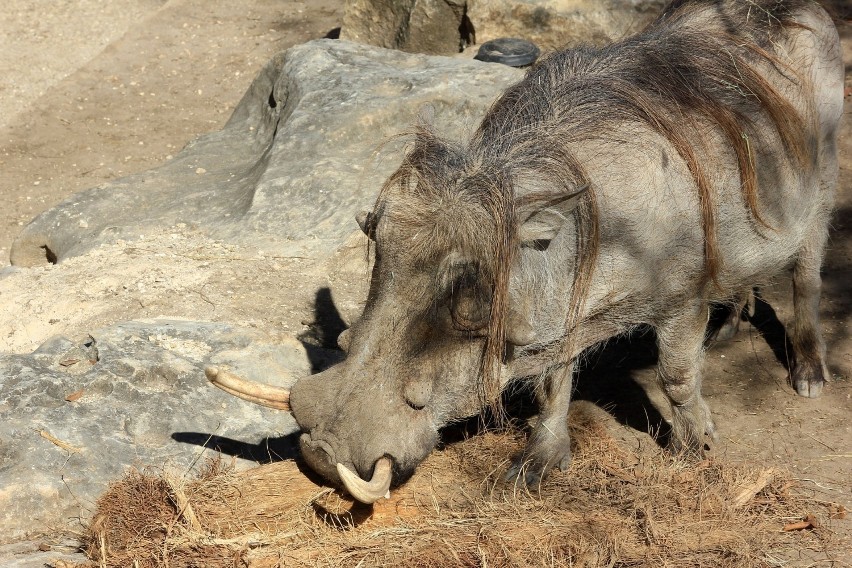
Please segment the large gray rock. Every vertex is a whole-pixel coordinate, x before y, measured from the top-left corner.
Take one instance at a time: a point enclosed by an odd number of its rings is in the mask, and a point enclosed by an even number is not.
[[[374,156],[378,144],[412,125],[426,104],[433,108],[436,125],[442,132],[458,136],[469,134],[488,105],[504,87],[520,78],[520,72],[500,65],[465,60],[408,54],[340,41],[322,40],[295,47],[274,58],[260,73],[223,130],[196,140],[164,167],[125,178],[76,195],[32,221],[13,244],[10,261],[15,265],[28,266],[60,261],[116,239],[132,240],[152,228],[184,223],[218,239],[261,247],[279,255],[327,256],[338,247],[353,228],[351,218],[358,209],[370,206],[381,184],[398,163],[398,157]]]
[[[243,402],[209,386],[202,372],[205,363],[229,367],[246,376],[286,387],[311,370],[311,362],[304,346],[295,339],[273,338],[259,332],[222,324],[167,320],[153,320],[124,323],[102,329],[79,341],[55,336],[30,355],[0,355],[0,542],[63,527],[92,513],[97,496],[130,465],[156,465],[186,472],[205,447],[263,462],[287,451],[289,444],[268,440],[297,430],[291,415]]]
[[[571,47],[583,44],[601,45],[613,41],[640,30],[659,14],[667,0],[468,0],[468,16],[476,30],[477,39],[480,43],[500,37],[517,37],[532,41],[545,50],[566,46]]]

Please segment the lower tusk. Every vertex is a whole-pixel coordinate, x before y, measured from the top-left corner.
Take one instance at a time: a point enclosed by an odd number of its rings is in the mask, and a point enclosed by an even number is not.
[[[382,498],[390,498],[389,488],[391,483],[392,471],[392,462],[390,458],[384,456],[376,462],[372,478],[369,482],[363,480],[356,474],[340,463],[336,464],[337,471],[346,489],[357,501],[367,504],[371,504]]]
[[[282,388],[243,379],[232,373],[211,366],[205,368],[205,374],[209,381],[215,386],[232,395],[250,402],[275,409],[289,411],[289,391]]]

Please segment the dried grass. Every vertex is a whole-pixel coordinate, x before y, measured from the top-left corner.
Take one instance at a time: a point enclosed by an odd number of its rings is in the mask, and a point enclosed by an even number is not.
[[[540,492],[531,494],[499,480],[509,457],[521,449],[522,437],[516,433],[492,433],[476,436],[433,453],[408,483],[394,492],[392,499],[368,508],[313,483],[294,462],[280,462],[239,472],[216,461],[188,482],[161,472],[131,470],[100,498],[88,539],[88,555],[99,567],[153,567],[402,566],[425,567],[460,566],[604,566],[731,567],[774,566],[777,559],[798,549],[830,546],[831,533],[824,525],[811,531],[783,532],[785,522],[809,514],[828,518],[826,506],[798,494],[788,474],[782,471],[714,460],[685,464],[656,449],[630,451],[613,439],[597,421],[575,413],[570,421],[575,442],[575,460],[567,473],[554,472]]]

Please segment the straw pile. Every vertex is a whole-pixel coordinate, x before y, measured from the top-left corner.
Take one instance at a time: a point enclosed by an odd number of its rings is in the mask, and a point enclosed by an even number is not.
[[[315,484],[297,464],[288,460],[239,472],[216,461],[190,480],[152,471],[130,471],[100,498],[88,539],[88,554],[97,567],[236,567],[270,568],[280,566],[603,566],[734,567],[769,566],[803,548],[829,548],[832,532],[824,526],[831,514],[827,506],[798,495],[788,475],[776,470],[710,460],[687,465],[656,449],[630,450],[614,440],[598,422],[574,413],[570,422],[575,442],[574,462],[568,472],[554,472],[539,493],[529,493],[499,480],[508,465],[507,458],[521,449],[524,437],[516,432],[481,434],[434,452],[409,482],[373,507],[354,504],[341,494]],[[789,530],[797,520],[804,530]]]

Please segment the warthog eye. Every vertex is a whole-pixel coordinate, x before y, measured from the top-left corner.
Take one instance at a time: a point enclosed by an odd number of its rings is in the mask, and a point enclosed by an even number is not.
[[[471,332],[483,329],[487,326],[490,315],[490,308],[489,303],[475,286],[463,286],[452,294],[450,305],[450,309],[454,329]]]
[[[459,255],[452,253],[447,256],[439,272],[439,284],[445,291],[446,304],[450,312],[453,328],[460,331],[475,332],[487,327],[490,317],[490,309],[491,297],[490,287],[484,284],[483,279],[478,262],[466,260]]]

